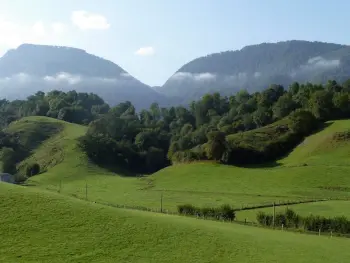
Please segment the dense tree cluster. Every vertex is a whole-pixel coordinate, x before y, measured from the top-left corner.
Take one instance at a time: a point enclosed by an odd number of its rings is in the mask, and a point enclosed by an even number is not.
[[[1,122],[3,126],[23,116],[34,115],[41,115],[81,124],[89,124],[87,134],[80,139],[80,146],[94,162],[109,168],[122,168],[127,171],[137,173],[152,173],[173,163],[203,160],[214,160],[225,164],[246,165],[272,161],[289,151],[321,124],[328,120],[350,117],[350,80],[341,85],[334,81],[329,81],[326,85],[302,84],[294,83],[286,89],[280,85],[272,85],[263,91],[251,94],[243,90],[232,96],[222,96],[218,93],[204,95],[199,101],[194,101],[187,107],[182,106],[162,108],[154,102],[149,109],[136,112],[135,107],[127,101],[111,108],[100,98],[93,94],[53,91],[46,94],[40,92],[23,101],[1,101],[0,106]],[[6,143],[2,147],[12,148],[8,138]]]
[[[229,97],[224,97],[217,93],[204,95],[199,101],[193,102],[187,108],[182,106],[166,108],[161,108],[155,103],[151,105],[150,109],[137,113],[129,101],[110,109],[108,113],[91,123],[87,134],[81,141],[82,147],[94,161],[107,166],[119,165],[135,172],[146,173],[153,172],[174,162],[188,162],[198,160],[214,160],[229,164],[248,164],[271,161],[288,152],[306,136],[319,127],[319,124],[331,119],[344,118],[350,117],[350,88],[349,82],[340,85],[334,81],[330,81],[325,85],[303,84],[295,83],[286,89],[279,85],[272,85],[264,91],[251,94],[243,90]]]
[[[44,92],[38,92],[34,95],[30,96],[25,100],[18,100],[12,101],[4,100],[0,100],[0,127],[6,127],[11,122],[26,116],[46,116],[80,124],[87,124],[91,121],[99,117],[100,114],[108,113],[109,107],[99,96],[94,94],[82,93],[78,93],[75,91],[70,91],[66,93],[61,91],[54,90],[45,94]]]

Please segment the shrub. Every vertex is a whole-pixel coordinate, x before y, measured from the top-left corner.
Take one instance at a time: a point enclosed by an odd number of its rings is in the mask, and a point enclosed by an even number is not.
[[[257,220],[259,224],[266,226],[271,226],[273,223],[273,216],[271,215],[269,215],[263,212],[258,212],[257,216]]]
[[[231,206],[227,205],[222,205],[221,207],[217,208],[206,207],[200,208],[194,206],[189,204],[184,204],[186,205],[178,205],[178,212],[179,214],[196,216],[200,216],[206,218],[210,218],[218,220],[231,221],[235,220],[235,211]]]
[[[196,211],[197,213],[197,208],[192,205],[188,204],[184,204],[186,205],[178,205],[178,212],[179,214],[190,215],[195,215]]]
[[[227,205],[222,205],[218,210],[218,215],[219,215],[221,220],[233,221],[235,218],[235,213],[234,209],[230,206],[226,204]]]

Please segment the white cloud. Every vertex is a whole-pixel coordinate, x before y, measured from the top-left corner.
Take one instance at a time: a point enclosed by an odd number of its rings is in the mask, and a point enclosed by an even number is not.
[[[203,81],[212,80],[216,78],[216,75],[211,73],[199,73],[201,74],[196,74],[194,75],[194,79],[197,81]]]
[[[40,21],[37,22],[33,25],[31,29],[33,34],[33,35],[38,36],[40,37],[45,35],[45,29],[44,24]]]
[[[330,60],[322,58],[324,57],[318,56],[309,59],[306,64],[303,65],[299,68],[304,71],[316,70],[323,69],[332,68],[336,67],[340,65],[340,60],[338,59],[332,59]]]
[[[83,30],[90,30],[88,29],[97,30],[105,30],[111,27],[110,26],[110,25],[105,17],[99,14],[92,13],[82,10],[78,10],[80,11],[74,11],[71,16],[71,20],[74,25]]]
[[[178,72],[174,74],[171,78],[171,79],[175,80],[179,80],[180,81],[186,79],[191,79],[193,78],[193,74],[188,72]]]
[[[46,24],[41,21],[35,21],[31,24],[26,25],[17,23],[6,18],[0,16],[0,52],[4,51],[10,48],[15,48],[24,43],[43,44],[56,44],[61,41],[61,38],[56,38],[63,32],[62,29],[65,26],[61,23],[55,23],[51,25],[51,29],[49,24]]]
[[[45,81],[52,82],[65,82],[69,84],[69,85],[73,85],[78,83],[81,82],[81,77],[78,75],[72,75],[68,73],[62,72],[54,76],[47,76],[43,78]]]
[[[138,49],[135,53],[136,55],[143,56],[151,56],[155,54],[155,51],[153,47],[149,46],[147,47],[142,47]]]
[[[125,72],[123,73],[121,73],[120,76],[125,78],[129,78],[132,77],[129,73]]]
[[[208,81],[215,80],[216,78],[216,74],[210,73],[209,72],[203,73],[199,73],[195,74],[187,72],[177,72],[170,78],[177,81],[189,80],[194,81]]]
[[[315,56],[317,57],[310,58],[306,63],[302,65],[298,68],[290,73],[290,76],[294,77],[298,74],[304,74],[310,72],[318,72],[338,67],[341,63],[339,59],[326,59],[320,56]]]
[[[56,22],[51,25],[53,32],[57,34],[60,34],[64,33],[64,32],[66,28],[65,24],[58,22]]]
[[[255,72],[254,75],[255,78],[258,78],[262,76],[262,73],[260,72]]]

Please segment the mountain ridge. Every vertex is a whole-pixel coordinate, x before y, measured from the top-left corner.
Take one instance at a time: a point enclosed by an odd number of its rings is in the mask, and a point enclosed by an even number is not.
[[[22,99],[40,90],[46,92],[55,89],[64,91],[73,90],[81,92],[90,92],[95,93],[100,96],[108,103],[112,106],[125,101],[131,101],[138,110],[149,107],[153,102],[157,102],[166,106],[169,100],[129,74],[128,72],[113,62],[89,53],[82,49],[75,48],[71,47],[29,44],[23,44],[16,49],[8,50],[0,60],[0,91],[3,97],[10,100],[17,99]]]
[[[293,81],[306,82],[324,82],[330,79],[335,79],[342,82],[350,78],[350,74],[346,72],[350,69],[350,46],[341,44],[329,43],[317,41],[312,42],[303,40],[290,40],[273,43],[264,43],[246,46],[241,49],[214,53],[194,59],[185,64],[176,71],[165,83],[162,87],[157,89],[157,91],[168,96],[177,96],[182,93],[184,98],[189,98],[189,100],[197,99],[206,93],[218,92],[228,95],[242,89],[246,89],[250,92],[259,91],[267,87],[271,84],[280,84],[286,86],[290,85]]]

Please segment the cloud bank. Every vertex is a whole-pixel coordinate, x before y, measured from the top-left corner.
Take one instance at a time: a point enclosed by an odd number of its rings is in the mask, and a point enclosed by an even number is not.
[[[298,69],[291,73],[291,76],[295,76],[298,74],[302,74],[327,70],[331,69],[336,68],[341,65],[340,64],[340,60],[338,59],[326,59],[320,56],[310,58],[305,64],[301,65]]]
[[[202,82],[221,81],[234,83],[234,82],[238,83],[246,81],[250,78],[258,78],[262,76],[262,72],[256,72],[253,74],[249,74],[245,72],[240,72],[236,74],[230,75],[220,75],[213,73],[206,72],[204,73],[199,73],[181,72],[177,72],[169,79],[172,81],[182,82],[183,81]]]
[[[119,88],[122,89],[130,85],[134,85],[137,80],[133,79],[128,73],[122,73],[115,78],[87,77],[79,75],[75,75],[64,72],[62,72],[55,75],[41,77],[29,75],[25,73],[21,73],[10,76],[11,77],[0,78],[0,99],[4,98],[12,100],[15,99],[23,99],[32,94],[38,91],[42,91],[47,92],[55,89],[64,91],[75,90],[82,92],[92,92],[97,93],[112,92]]]

